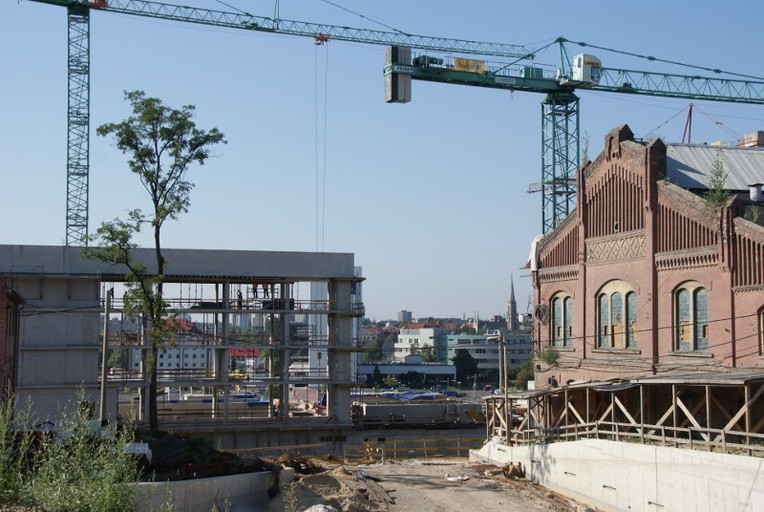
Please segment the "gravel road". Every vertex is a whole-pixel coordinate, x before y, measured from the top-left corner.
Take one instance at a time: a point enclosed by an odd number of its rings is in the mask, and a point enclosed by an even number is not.
[[[449,459],[437,461],[407,460],[389,461],[384,464],[354,466],[353,470],[362,470],[367,477],[376,479],[378,483],[395,501],[387,507],[390,512],[416,511],[421,512],[466,512],[470,511],[491,512],[577,512],[592,510],[570,499],[523,479],[507,479],[502,475],[486,476],[485,471],[496,466],[468,463],[461,459]]]

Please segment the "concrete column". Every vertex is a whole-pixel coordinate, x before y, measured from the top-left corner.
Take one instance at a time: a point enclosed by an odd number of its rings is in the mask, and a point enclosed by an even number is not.
[[[283,347],[282,354],[282,380],[280,404],[280,417],[283,422],[286,422],[289,415],[289,383],[290,379],[289,372],[290,359],[291,357],[290,349],[285,347],[290,343],[289,327],[291,318],[291,314],[282,312],[280,325],[279,344]],[[290,285],[283,283],[280,286],[280,301],[281,305],[277,309],[289,309],[291,301],[291,292]]]
[[[327,392],[327,409],[329,417],[334,419],[341,423],[350,422],[350,397],[348,384],[339,385],[340,382],[347,383],[351,381],[350,371],[351,363],[352,333],[352,323],[351,318],[347,313],[351,311],[351,282],[347,280],[331,280],[329,287],[329,295],[331,311],[329,318],[329,343],[330,349],[327,355],[327,368],[330,381]],[[332,351],[332,347],[337,349]]]

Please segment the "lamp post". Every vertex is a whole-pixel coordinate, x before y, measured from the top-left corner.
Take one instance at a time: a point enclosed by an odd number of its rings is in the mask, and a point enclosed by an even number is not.
[[[508,405],[507,374],[506,340],[505,336],[503,334],[489,338],[498,342],[499,347],[499,385],[502,392],[505,427],[505,441],[508,445],[509,435],[509,430],[511,427],[511,412]]]

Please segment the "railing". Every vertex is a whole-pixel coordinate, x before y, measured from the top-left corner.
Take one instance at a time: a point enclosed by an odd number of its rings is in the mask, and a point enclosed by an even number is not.
[[[600,421],[601,422],[579,423],[547,429],[537,428],[511,429],[510,434],[510,441],[519,444],[539,444],[584,439],[607,439],[617,441],[675,447],[760,457],[764,457],[764,434],[708,428],[688,427],[674,427],[663,425],[640,424]],[[494,432],[494,434],[503,436],[503,432]]]
[[[467,457],[470,450],[480,448],[485,441],[482,437],[478,438],[457,438],[447,437],[445,438],[415,439],[394,439],[384,442],[366,442],[362,445],[347,445],[343,447],[343,457],[345,462],[362,460],[383,462],[387,459],[426,458]]]

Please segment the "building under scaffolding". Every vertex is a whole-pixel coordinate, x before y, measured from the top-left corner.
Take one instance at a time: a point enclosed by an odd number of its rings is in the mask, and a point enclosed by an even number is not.
[[[350,427],[350,389],[354,384],[351,361],[356,344],[353,335],[353,320],[365,314],[353,254],[166,249],[165,298],[173,319],[173,335],[157,362],[159,385],[165,392],[159,400],[160,426],[163,430],[214,431],[233,438],[232,444],[261,442],[257,436],[268,436],[268,443],[310,441],[325,430]],[[35,418],[55,422],[64,409],[84,399],[99,409],[102,383],[105,387],[104,411],[107,419],[129,416],[140,424],[148,420],[147,397],[149,378],[145,361],[150,345],[139,321],[125,318],[120,290],[125,282],[126,268],[82,258],[82,247],[0,246],[0,272],[7,287],[23,298],[19,338],[16,394],[22,404],[30,401]],[[290,372],[291,367],[310,358],[320,359],[320,371]],[[100,361],[105,338],[111,363],[105,382],[101,379]],[[135,249],[135,257],[152,270],[153,249]],[[258,354],[261,365],[241,365],[241,354]],[[106,298],[112,288],[116,298],[110,300],[106,336],[103,329]],[[325,395],[325,407],[309,410],[318,397],[317,389]],[[308,293],[312,283],[325,283],[325,294]],[[300,408],[312,414],[296,414]],[[289,402],[302,401],[299,408]]]

